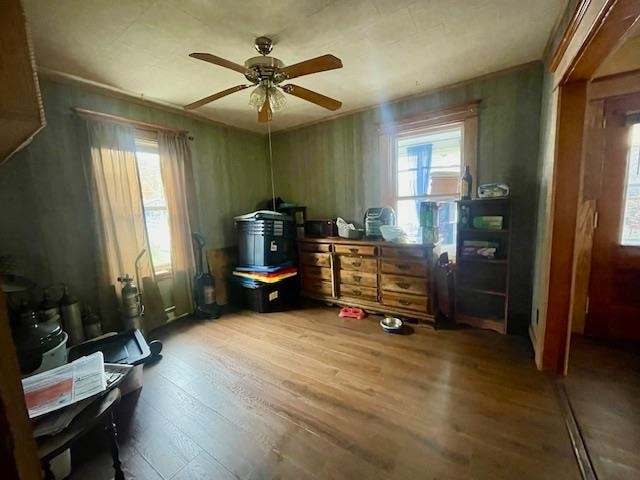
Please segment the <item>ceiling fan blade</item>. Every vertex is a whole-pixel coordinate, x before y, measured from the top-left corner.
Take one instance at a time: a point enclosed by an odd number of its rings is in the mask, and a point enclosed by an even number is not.
[[[241,90],[245,89],[249,87],[249,85],[238,85],[206,97],[183,107],[188,110],[197,108],[223,97]]]
[[[198,59],[204,61],[227,68],[238,72],[244,74],[248,73],[248,69],[242,65],[238,64],[214,55],[207,53],[196,53],[198,52],[189,54],[190,57]]]
[[[279,72],[285,74],[286,78],[290,79],[314,73],[336,69],[343,67],[342,60],[332,55],[329,54],[311,59],[279,69]]]
[[[261,108],[258,112],[258,121],[262,123],[269,122],[272,118],[272,112],[269,100],[269,96],[267,91],[264,103]]]
[[[337,110],[342,106],[342,102],[296,85],[288,84],[281,87],[283,91],[297,97],[333,111]]]

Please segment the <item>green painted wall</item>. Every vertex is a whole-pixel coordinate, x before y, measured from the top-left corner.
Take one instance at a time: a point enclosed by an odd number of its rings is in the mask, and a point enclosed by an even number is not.
[[[539,158],[538,175],[539,194],[533,269],[534,273],[532,299],[531,323],[533,331],[536,336],[544,334],[539,329],[539,324],[545,320],[546,312],[548,277],[548,232],[552,226],[551,222],[552,186],[553,177],[556,118],[557,110],[556,105],[557,97],[554,93],[553,75],[545,70],[543,78],[541,109]]]
[[[90,89],[49,81],[41,81],[48,126],[34,138],[34,142],[0,167],[0,255],[15,256],[15,271],[30,276],[41,285],[66,281],[84,302],[94,303],[95,280],[93,272],[94,236],[82,161],[82,152],[85,147],[83,131],[78,119],[71,111],[74,106],[187,130],[195,138],[191,143],[201,228],[210,249],[235,244],[235,237],[232,217],[255,209],[257,204],[270,196],[268,168],[265,158],[265,144],[262,136],[197,120],[184,116],[100,94]]]
[[[210,248],[224,247],[234,243],[232,216],[252,210],[270,193],[265,137],[196,120],[191,118],[100,94],[90,89],[44,80],[42,86],[48,125],[29,146],[0,168],[0,255],[14,255],[17,270],[36,279],[43,285],[56,281],[68,282],[86,302],[92,302],[95,285],[93,270],[94,239],[82,164],[83,136],[71,107],[80,107],[188,130],[194,137],[192,145],[201,227]],[[542,75],[542,65],[533,65],[514,71],[283,133],[274,135],[273,142],[276,193],[286,200],[308,205],[310,218],[339,216],[360,221],[366,208],[380,204],[380,180],[378,125],[385,119],[394,120],[451,105],[480,100],[478,178],[479,183],[503,181],[511,185],[514,207],[512,289],[511,313],[516,317],[528,318],[531,310],[532,276],[538,193],[538,154]]]
[[[531,309],[532,274],[538,191],[537,183],[540,111],[543,67],[539,64],[414,98],[275,135],[273,139],[274,169],[276,176],[276,193],[285,200],[307,205],[310,218],[341,216],[351,220],[361,220],[366,208],[380,205],[380,183],[378,125],[385,120],[395,120],[451,105],[480,100],[478,162],[477,180],[481,183],[505,182],[510,185],[513,199],[511,293],[510,312],[521,328],[527,325]]]

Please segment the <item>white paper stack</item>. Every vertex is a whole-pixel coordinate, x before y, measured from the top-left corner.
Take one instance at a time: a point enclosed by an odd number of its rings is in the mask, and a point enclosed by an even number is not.
[[[102,352],[97,352],[90,355],[80,358],[73,362],[23,379],[22,383],[27,407],[30,418],[37,417],[75,403],[106,390],[106,383],[104,361]]]

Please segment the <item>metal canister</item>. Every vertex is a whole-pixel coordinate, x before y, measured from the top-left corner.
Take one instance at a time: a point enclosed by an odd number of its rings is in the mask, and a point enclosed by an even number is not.
[[[41,321],[44,322],[55,321],[59,321],[60,317],[60,311],[58,303],[54,301],[51,297],[49,292],[45,288],[44,292],[44,296],[43,300],[40,305],[38,313]]]
[[[83,320],[85,338],[90,339],[98,337],[102,335],[102,330],[100,317],[96,314],[91,311],[91,308],[87,307],[87,312]]]
[[[61,310],[64,329],[69,334],[69,342],[72,346],[78,344],[84,341],[84,335],[82,318],[80,304],[77,298],[69,294],[68,287],[65,286],[65,291],[61,301]]]
[[[127,274],[121,277],[118,277],[118,280],[123,286],[121,290],[121,294],[124,322],[126,329],[137,328],[141,328],[141,323],[142,307],[140,293],[133,281]]]

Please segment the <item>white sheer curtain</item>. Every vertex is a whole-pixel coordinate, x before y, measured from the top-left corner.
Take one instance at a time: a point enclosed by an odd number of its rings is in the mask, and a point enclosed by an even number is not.
[[[136,258],[144,248],[149,252],[146,236],[144,212],[136,157],[135,138],[135,130],[129,126],[113,123],[87,120],[86,124],[90,148],[90,156],[88,182],[92,196],[97,236],[96,262],[97,266],[99,307],[104,331],[122,330],[122,315],[119,308],[120,288],[116,278],[127,273],[133,277],[136,273],[135,268]],[[156,326],[166,322],[166,314],[163,309],[147,309],[142,327],[147,332]],[[147,278],[154,278],[148,253],[139,262],[141,280]],[[162,304],[154,298],[149,304],[155,305]]]
[[[190,175],[191,169],[191,156],[188,141],[186,135],[160,131],[158,135],[158,141],[160,161],[163,183],[168,207],[171,236],[171,255],[173,278],[173,291],[176,316],[193,312],[193,279],[195,271],[195,266],[193,246],[191,234],[191,223],[189,206],[195,206]]]

